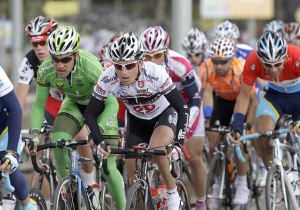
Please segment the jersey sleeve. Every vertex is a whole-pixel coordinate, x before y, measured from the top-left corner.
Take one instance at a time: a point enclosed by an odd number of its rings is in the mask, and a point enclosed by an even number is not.
[[[200,78],[201,82],[201,93],[205,88],[207,83],[208,73],[208,67],[206,63],[207,62],[203,62],[200,66],[198,72],[198,77]]]
[[[258,76],[257,74],[258,70],[258,66],[256,61],[255,63],[256,52],[252,53],[248,56],[245,64],[244,67],[242,75],[242,81],[246,84],[250,86],[254,85],[255,82]]]
[[[107,82],[105,82],[107,77],[107,71],[103,73],[102,73],[99,78],[97,83],[96,84],[94,88],[93,94],[92,95],[96,98],[100,100],[104,100],[108,97],[110,93],[108,89],[109,87],[109,83]]]
[[[18,83],[27,84],[29,85],[33,79],[34,77],[34,71],[31,64],[30,63],[27,57],[24,57],[21,63],[21,64],[18,69]]]
[[[13,86],[11,82],[7,76],[5,72],[1,66],[0,67],[0,97],[2,97],[6,95],[13,90]]]
[[[157,80],[158,91],[163,93],[166,94],[168,93],[175,88],[175,86],[171,78],[165,69],[164,70],[162,66],[156,66],[163,69],[158,69],[159,75],[157,75],[158,81]]]

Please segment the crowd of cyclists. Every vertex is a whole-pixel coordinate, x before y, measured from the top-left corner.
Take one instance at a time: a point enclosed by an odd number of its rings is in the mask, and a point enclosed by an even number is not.
[[[195,27],[191,28],[182,42],[182,47],[186,54],[182,55],[169,48],[169,35],[160,25],[146,28],[140,36],[132,32],[118,33],[100,50],[98,58],[91,53],[80,48],[80,35],[73,26],[60,26],[53,18],[40,16],[34,19],[26,26],[25,31],[33,48],[25,55],[19,68],[18,82],[15,91],[4,70],[0,67],[0,142],[1,170],[9,173],[15,196],[20,202],[22,209],[30,210],[37,209],[36,203],[28,196],[29,190],[24,177],[18,168],[20,155],[22,151],[20,137],[22,114],[31,84],[36,83],[36,98],[31,111],[30,126],[35,142],[30,151],[31,155],[36,154],[36,148],[41,139],[40,133],[44,120],[52,126],[51,141],[93,139],[90,144],[78,147],[79,155],[93,159],[92,148],[96,149],[98,155],[102,155],[107,159],[109,174],[103,173],[116,208],[122,210],[126,208],[126,189],[135,181],[136,159],[125,159],[126,184],[117,166],[117,156],[110,154],[111,148],[118,148],[119,127],[125,127],[125,148],[140,144],[147,144],[149,148],[163,148],[172,143],[190,155],[188,161],[192,176],[192,185],[196,195],[195,210],[216,209],[213,198],[208,207],[206,196],[207,164],[202,158],[205,142],[208,141],[208,159],[212,158],[213,152],[219,141],[218,132],[206,132],[205,127],[229,126],[232,130],[230,134],[232,144],[239,145],[239,138],[243,133],[243,126],[246,121],[258,132],[265,132],[274,130],[277,120],[284,114],[292,115],[293,121],[300,122],[300,103],[297,99],[300,94],[300,85],[298,80],[300,72],[300,24],[295,22],[272,21],[266,24],[254,49],[248,45],[239,42],[240,32],[236,24],[227,20],[215,27],[213,40],[208,41],[204,32]],[[157,165],[167,191],[167,210],[180,210],[181,199],[177,191],[176,182],[169,169],[169,160],[167,156],[154,156],[152,159]],[[265,186],[266,174],[272,155],[272,145],[267,137],[261,137],[253,143],[258,156],[257,166],[260,170],[255,184],[260,187]],[[250,191],[247,184],[247,164],[237,160],[237,175],[235,179],[236,190],[233,200],[233,205],[244,205],[248,203]],[[53,154],[54,165],[59,179],[69,175],[70,161],[66,149],[54,149]],[[80,174],[86,186],[95,184],[94,169],[91,165],[82,164]],[[217,173],[212,191],[218,193],[221,182]],[[299,124],[295,123],[295,131],[300,133]],[[108,146],[103,148],[102,142],[106,142]]]

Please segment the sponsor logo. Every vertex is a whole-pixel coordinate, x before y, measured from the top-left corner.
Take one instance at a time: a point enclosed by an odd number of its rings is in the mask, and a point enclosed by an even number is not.
[[[145,81],[137,81],[138,86],[139,88],[143,88],[145,84]]]
[[[297,60],[295,63],[296,68],[297,66],[298,68],[300,64]]]
[[[83,86],[84,85],[83,80],[79,80],[79,78],[76,82],[78,86]]]
[[[62,82],[57,82],[56,84],[60,89],[63,85],[64,87],[64,83]]]
[[[107,83],[117,80],[117,76],[114,76],[110,78],[108,76],[104,76],[101,80],[102,82]]]
[[[105,95],[106,93],[106,91],[98,85],[95,86],[95,91],[100,95]]]
[[[164,82],[162,86],[161,84],[161,89],[163,89],[163,90],[171,85],[172,83],[170,78],[168,78],[165,82],[165,84]]]
[[[147,79],[151,80],[149,81],[153,80],[158,81],[159,78],[157,77],[155,77],[151,75],[145,75]]]
[[[256,68],[256,65],[254,64],[251,65],[251,69],[253,72]]]

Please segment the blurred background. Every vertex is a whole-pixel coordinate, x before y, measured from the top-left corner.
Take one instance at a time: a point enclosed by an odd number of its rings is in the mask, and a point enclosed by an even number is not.
[[[0,0],[0,63],[8,73],[12,81],[16,83],[16,72],[21,60],[30,47],[28,38],[25,35],[24,28],[29,21],[39,15],[54,17],[58,23],[75,25],[81,35],[82,47],[96,54],[100,47],[104,43],[117,31],[133,31],[139,35],[146,27],[153,25],[162,25],[169,34],[171,38],[171,48],[182,53],[181,42],[190,27],[196,26],[205,32],[209,39],[212,28],[226,19],[231,20],[239,26],[241,33],[241,41],[254,46],[256,39],[261,33],[263,25],[268,21],[275,19],[280,19],[285,22],[300,21],[300,0],[183,0]]]
[[[256,39],[261,35],[262,29],[266,22],[280,19],[285,22],[300,21],[300,0],[0,0],[0,63],[7,73],[12,82],[16,84],[18,68],[24,56],[31,48],[28,37],[26,37],[24,30],[29,21],[40,15],[53,17],[60,24],[70,24],[75,26],[81,35],[81,44],[82,48],[86,49],[97,55],[99,48],[109,40],[111,36],[117,32],[121,31],[125,32],[132,31],[138,35],[149,26],[160,25],[170,34],[170,48],[183,54],[181,46],[183,38],[191,27],[195,26],[206,33],[206,35],[210,40],[212,30],[216,25],[227,19],[237,24],[241,33],[240,41],[255,47]],[[23,128],[29,128],[29,114],[32,103],[35,99],[34,85],[31,85],[31,93],[27,98],[27,106],[23,113]]]

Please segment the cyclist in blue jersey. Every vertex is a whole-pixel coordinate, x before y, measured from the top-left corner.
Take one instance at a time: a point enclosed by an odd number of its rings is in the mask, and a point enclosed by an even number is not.
[[[3,172],[8,172],[11,184],[15,189],[13,193],[18,200],[20,201],[21,205],[21,210],[33,210],[38,209],[36,202],[32,200],[28,197],[29,191],[24,177],[18,169],[18,158],[20,153],[22,149],[22,143],[20,140],[20,136],[22,117],[22,113],[20,105],[16,96],[13,90],[13,86],[2,68],[0,66],[0,156],[2,164],[0,170]]]

